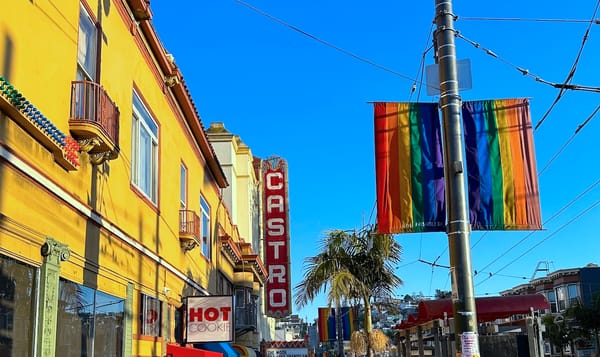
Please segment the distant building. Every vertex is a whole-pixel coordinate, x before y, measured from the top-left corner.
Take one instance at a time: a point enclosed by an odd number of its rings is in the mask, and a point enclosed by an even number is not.
[[[600,267],[595,264],[588,264],[587,266],[579,268],[562,269],[551,272],[544,277],[535,278],[528,283],[519,285],[507,290],[501,292],[500,294],[504,296],[509,295],[519,295],[540,293],[544,295],[550,304],[550,310],[544,312],[559,313],[563,312],[568,308],[578,303],[588,306],[591,304],[593,294],[600,291]]]

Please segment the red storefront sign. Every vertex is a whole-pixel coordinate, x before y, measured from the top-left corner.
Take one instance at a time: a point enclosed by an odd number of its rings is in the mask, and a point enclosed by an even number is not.
[[[285,160],[276,156],[263,161],[262,169],[264,193],[264,211],[265,261],[268,272],[268,279],[266,285],[266,316],[280,318],[291,314],[291,304],[289,242],[289,216],[287,182],[287,166]]]

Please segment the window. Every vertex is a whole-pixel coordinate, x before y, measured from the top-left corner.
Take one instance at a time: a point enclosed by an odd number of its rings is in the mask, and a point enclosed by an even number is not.
[[[236,327],[251,327],[256,328],[257,324],[257,302],[258,298],[256,295],[252,295],[252,290],[248,288],[237,286],[235,289],[234,301],[235,307],[235,323]]]
[[[556,291],[557,300],[558,304],[558,312],[563,312],[566,308],[566,301],[565,290],[564,286],[560,286],[555,289]]]
[[[87,12],[82,4],[80,4],[79,28],[78,49],[78,63],[77,80],[84,80],[96,81],[97,69],[98,32],[96,26],[91,17]]]
[[[5,356],[32,356],[32,344],[34,324],[34,298],[36,295],[36,269],[6,256],[0,255],[0,329],[1,333],[0,344],[0,355]]]
[[[180,167],[180,208],[181,210],[185,210],[187,205],[187,170],[186,166],[182,163]]]
[[[206,258],[210,260],[210,247],[211,243],[210,236],[210,208],[208,204],[202,196],[200,199],[201,212],[202,236],[202,253]]]
[[[557,308],[556,299],[556,295],[554,291],[549,291],[548,294],[547,298],[550,305],[550,309],[551,313],[556,313],[558,312]]]
[[[122,356],[124,311],[124,299],[107,294],[96,290],[61,278],[59,285],[59,294],[57,324],[61,328],[57,334],[55,351],[57,356],[88,356],[92,357],[111,356],[118,357]]]
[[[571,284],[567,286],[567,290],[569,302],[569,306],[574,306],[578,304],[579,302],[579,296],[577,286],[576,284]]]
[[[161,306],[161,301],[155,298],[141,294],[140,321],[141,335],[152,336],[158,337],[161,336],[161,319],[162,315]]]
[[[158,126],[149,113],[136,93],[134,93],[133,98],[132,147],[132,181],[134,185],[150,199],[153,203],[157,203],[157,171],[158,143]]]

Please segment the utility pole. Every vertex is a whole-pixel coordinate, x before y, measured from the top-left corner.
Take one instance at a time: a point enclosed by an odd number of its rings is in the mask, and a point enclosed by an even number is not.
[[[446,190],[447,230],[452,281],[452,291],[454,326],[457,356],[466,357],[479,357],[479,349],[477,329],[477,321],[470,251],[470,224],[467,208],[465,173],[466,169],[463,154],[463,140],[461,120],[461,100],[459,92],[455,45],[455,31],[453,25],[454,17],[452,7],[452,0],[435,0],[435,21],[437,27],[435,37],[437,45],[436,51],[439,63],[440,95],[440,105],[442,113],[442,127],[444,142],[443,150],[444,160],[444,169]]]

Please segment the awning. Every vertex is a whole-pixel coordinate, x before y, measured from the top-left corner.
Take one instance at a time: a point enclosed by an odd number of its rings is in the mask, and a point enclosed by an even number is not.
[[[180,346],[171,344],[167,344],[167,349],[166,347],[167,355],[174,357],[221,357],[221,354],[217,352],[208,351],[200,349]]]
[[[528,314],[532,310],[542,310],[551,308],[545,296],[540,294],[531,294],[529,295],[519,295],[492,297],[484,297],[475,299],[477,319],[479,323],[508,317],[519,314]],[[437,300],[425,300],[420,302],[418,306],[418,315],[414,314],[409,315],[408,319],[403,321],[394,328],[399,329],[405,329],[437,319],[449,318],[453,317],[453,304],[451,299],[439,299]]]
[[[240,355],[240,357],[257,357],[255,350],[249,347],[243,345],[237,344],[233,344],[232,346]]]
[[[233,348],[229,342],[212,342],[208,343],[200,343],[194,344],[194,347],[207,350],[221,353],[225,357],[240,357],[238,352],[235,350]]]

